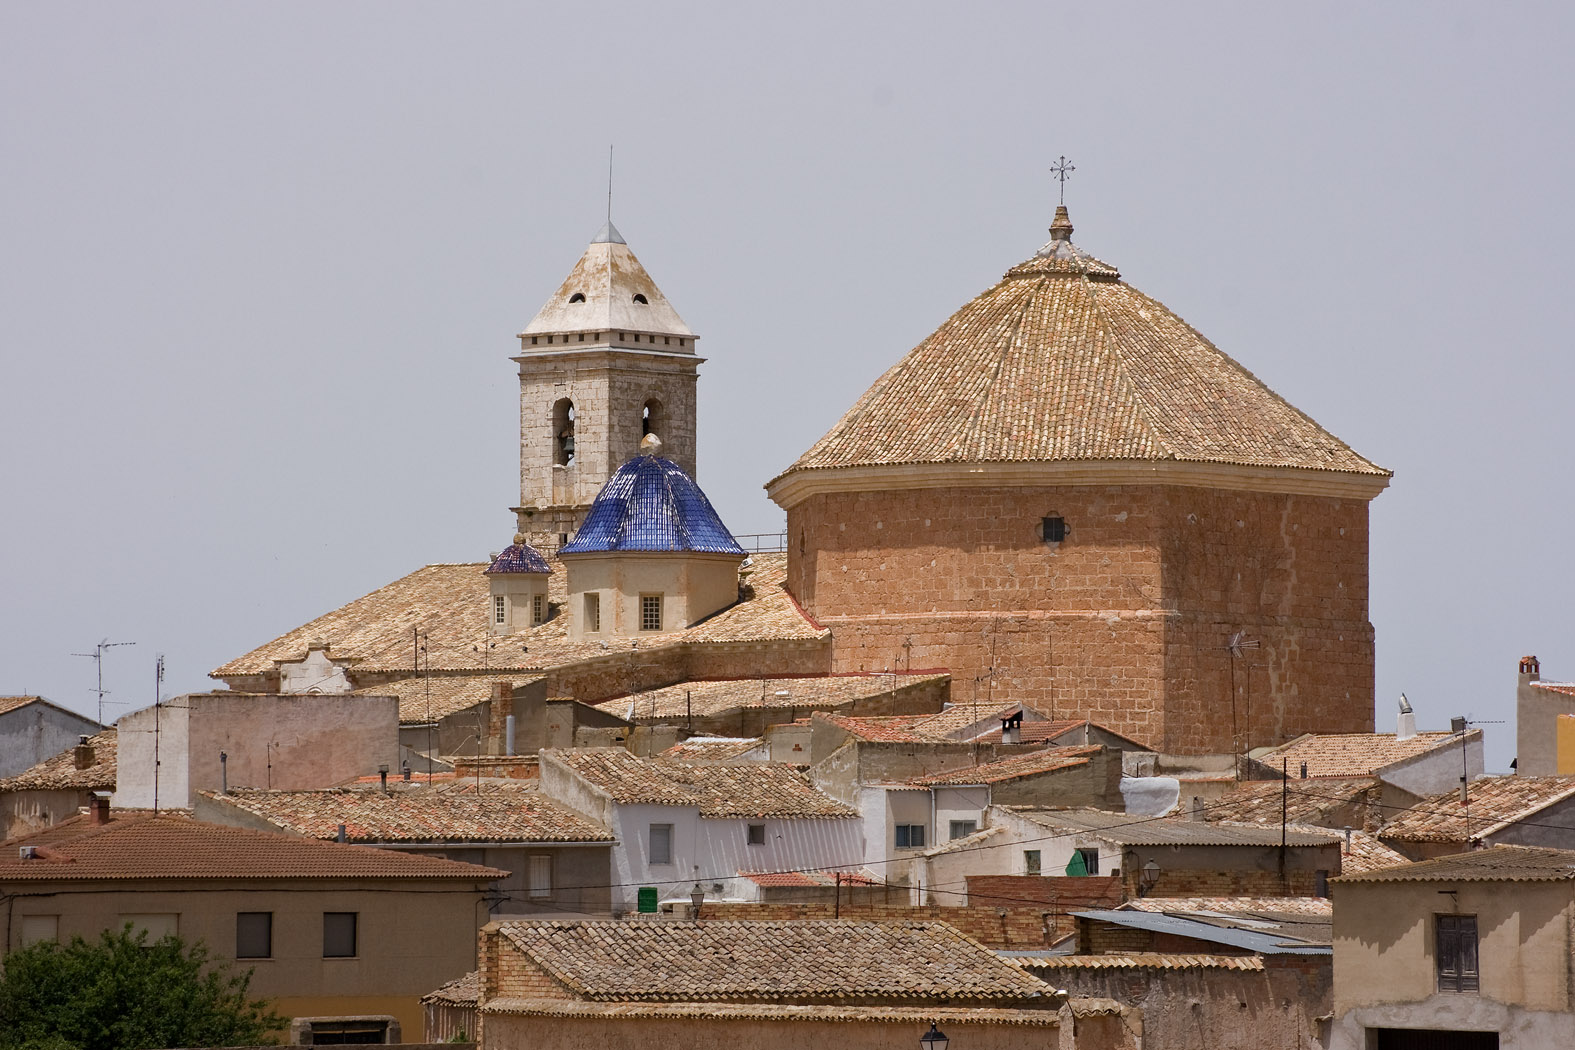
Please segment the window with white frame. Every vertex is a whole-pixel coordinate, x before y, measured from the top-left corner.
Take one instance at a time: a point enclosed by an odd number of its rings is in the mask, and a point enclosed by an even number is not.
[[[506,598],[502,595],[493,596],[494,620],[495,624],[502,625],[506,623]]]
[[[975,834],[977,830],[977,822],[973,820],[950,820],[949,837],[953,840],[963,838]]]
[[[644,631],[661,631],[663,624],[663,594],[642,594],[640,598],[640,610],[641,614],[640,629]]]
[[[532,855],[529,859],[529,896],[534,899],[548,898],[552,896],[552,857],[548,855]]]
[[[649,829],[648,854],[648,863],[654,865],[666,865],[672,863],[672,840],[673,824],[650,824]]]

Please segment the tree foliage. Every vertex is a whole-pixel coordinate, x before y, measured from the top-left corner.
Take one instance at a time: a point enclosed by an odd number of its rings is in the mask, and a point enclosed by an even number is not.
[[[239,975],[224,964],[212,964],[202,943],[189,946],[173,935],[148,943],[146,931],[133,934],[129,925],[119,931],[106,931],[95,944],[76,936],[68,945],[42,941],[5,956],[0,981],[0,1050],[161,1050],[165,1048],[252,1045],[270,1041],[269,1035],[287,1023],[262,1001],[248,998],[250,971]]]

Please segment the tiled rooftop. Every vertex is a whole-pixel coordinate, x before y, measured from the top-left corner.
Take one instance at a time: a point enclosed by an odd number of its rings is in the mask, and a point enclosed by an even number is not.
[[[78,816],[34,833],[18,836],[0,848],[0,882],[59,880],[242,879],[251,881],[306,878],[425,879],[437,878],[491,881],[507,874],[492,868],[389,850],[205,823],[172,813],[114,813],[109,823],[95,826],[86,816]],[[20,845],[45,846],[48,859],[19,860]]]
[[[692,737],[660,753],[659,757],[673,761],[697,763],[724,762],[735,760],[761,746],[763,742],[761,738]]]
[[[1077,460],[1183,461],[1343,472],[1381,478],[1388,475],[1274,393],[1165,306],[1121,281],[1114,269],[1092,260],[1065,240],[1059,248],[1070,254],[1031,258],[959,310],[872,385],[834,427],[786,472],[896,464]]]
[[[1575,879],[1575,851],[1504,845],[1422,861],[1407,863],[1353,875],[1344,875],[1333,881],[1344,883],[1400,882],[1411,881],[1426,882],[1563,881]]]
[[[857,739],[874,742],[919,743],[936,743],[943,739],[932,735],[924,729],[925,722],[933,715],[859,716],[848,716],[826,713],[818,713],[813,717],[828,721],[842,728]]]
[[[118,734],[114,728],[108,728],[90,737],[89,744],[94,750],[94,763],[85,769],[77,769],[75,763],[75,745],[35,766],[0,781],[0,791],[45,790],[113,790],[116,785],[117,751]]]
[[[351,660],[354,672],[415,672],[412,630],[425,629],[430,670],[514,676],[606,654],[610,643],[569,640],[566,615],[560,612],[543,624],[496,639],[488,635],[484,617],[490,593],[484,563],[429,565],[295,629],[210,672],[216,678],[272,672],[277,663],[303,659],[311,643],[326,642],[330,660]],[[786,558],[784,554],[752,554],[752,566],[742,601],[687,629],[638,639],[641,650],[679,644],[820,639],[829,633],[807,619],[785,590]],[[567,599],[562,565],[551,559],[555,570],[549,580],[549,597],[560,609]]]
[[[520,674],[466,674],[411,677],[353,691],[355,695],[395,697],[399,703],[399,720],[402,725],[422,725],[476,706],[490,699],[492,686],[500,681],[520,686],[539,680],[539,676]]]
[[[623,748],[585,748],[542,751],[542,761],[559,763],[616,803],[697,806],[701,817],[788,818],[857,818],[858,812],[817,791],[793,766],[777,763],[749,763],[737,765],[697,765],[635,756]]]
[[[1299,918],[1328,919],[1332,916],[1332,902],[1329,898],[1311,897],[1262,897],[1239,896],[1235,897],[1188,897],[1136,898],[1125,903],[1122,907],[1126,909],[1160,913],[1191,914],[1210,913],[1250,917],[1257,916],[1272,918],[1291,916]]]
[[[1281,828],[1198,822],[1183,819],[1143,817],[1091,809],[1047,809],[1009,806],[1011,812],[1046,827],[1071,833],[1091,834],[1111,842],[1129,845],[1223,846],[1245,846],[1280,845]],[[1286,832],[1284,841],[1291,846],[1329,845],[1341,841],[1337,832],[1309,829],[1297,829]]]
[[[541,553],[524,540],[522,536],[516,535],[515,541],[498,554],[484,571],[487,575],[500,574],[526,574],[544,575],[552,573],[552,567]]]
[[[1211,821],[1228,821],[1262,825],[1279,823],[1282,818],[1282,793],[1285,808],[1284,815],[1292,823],[1321,825],[1328,814],[1344,807],[1365,802],[1368,794],[1378,783],[1373,777],[1334,778],[1245,781],[1236,785],[1219,798],[1207,804],[1204,818]],[[1189,803],[1184,800],[1178,806],[1177,815],[1187,816]]]
[[[1092,757],[1103,749],[1098,746],[1084,747],[1054,747],[977,766],[963,767],[918,778],[913,783],[928,786],[990,784],[1087,765]]]
[[[1342,734],[1305,736],[1261,756],[1258,761],[1278,771],[1284,762],[1291,778],[1298,778],[1301,764],[1307,763],[1307,777],[1348,777],[1371,776],[1389,766],[1444,748],[1460,746],[1460,737],[1448,732],[1437,731],[1419,733],[1401,740],[1394,734]],[[1480,740],[1481,730],[1467,730],[1467,740]]]
[[[1125,954],[1048,956],[1024,960],[1023,965],[1028,969],[1067,972],[1094,970],[1174,970],[1209,969],[1249,971],[1261,971],[1264,967],[1263,957],[1254,955],[1241,956],[1196,954],[1131,953]]]
[[[656,721],[666,722],[687,717],[713,718],[741,709],[773,709],[808,712],[812,710],[840,707],[911,686],[946,680],[945,674],[886,675],[864,674],[845,674],[810,677],[697,680],[637,693],[598,703],[601,709],[642,723]],[[920,718],[939,718],[929,714]]]
[[[1535,688],[1560,693],[1566,695],[1575,696],[1575,683],[1564,683],[1539,681],[1530,684]]]
[[[1352,830],[1350,837],[1350,844],[1348,848],[1342,843],[1341,862],[1341,874],[1363,873],[1408,862],[1408,858],[1384,844],[1374,835],[1362,830]]]
[[[227,795],[203,791],[208,798],[267,821],[282,830],[318,839],[334,839],[342,823],[349,841],[366,843],[403,842],[609,842],[614,839],[608,830],[548,797],[516,784],[489,782],[479,785],[457,781],[447,787],[395,787],[386,793],[377,789],[342,789],[307,791],[235,791]]]
[[[818,871],[795,871],[791,872],[762,872],[758,873],[740,872],[741,876],[762,887],[775,888],[817,888],[843,886],[877,887],[884,884],[862,873]]]
[[[0,696],[0,716],[9,712],[42,700],[42,697],[30,695],[20,695],[16,696]]]
[[[1478,778],[1468,784],[1468,803],[1461,804],[1458,790],[1435,795],[1402,812],[1380,830],[1381,838],[1394,841],[1466,842],[1492,833],[1515,821],[1532,818],[1538,811],[1575,795],[1575,777],[1524,777],[1511,775]]]
[[[558,552],[564,555],[617,551],[636,552],[690,552],[735,555],[741,560],[745,554],[700,488],[678,464],[654,454],[641,454],[621,465],[602,488],[572,540]]]
[[[433,1004],[475,1007],[479,1001],[481,988],[479,971],[473,971],[441,986],[421,998],[422,1004]]]
[[[1048,986],[942,922],[863,922],[803,920],[790,922],[526,922],[501,924],[500,934],[581,998],[602,1001],[744,1001],[783,1002],[871,1000],[963,1001],[982,1004],[1016,1003],[1046,997]]]

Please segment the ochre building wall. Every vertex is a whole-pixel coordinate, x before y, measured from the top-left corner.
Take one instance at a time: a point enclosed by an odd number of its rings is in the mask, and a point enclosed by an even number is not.
[[[814,494],[788,509],[789,588],[806,610],[834,633],[833,671],[945,667],[954,677],[954,699],[1018,699],[1054,717],[1088,717],[1159,750],[1175,753],[1219,752],[1277,743],[1305,732],[1364,732],[1373,730],[1373,632],[1368,619],[1368,513],[1364,500],[1161,485],[1120,485],[897,490]],[[1235,717],[1227,641],[1237,630],[1259,643],[1235,661]],[[1040,538],[1043,517],[1063,517],[1067,538],[1052,546]]]

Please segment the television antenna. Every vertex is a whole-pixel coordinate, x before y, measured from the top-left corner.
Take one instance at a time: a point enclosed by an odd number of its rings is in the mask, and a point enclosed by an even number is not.
[[[97,719],[100,725],[104,725],[104,697],[110,693],[103,688],[102,662],[105,650],[109,648],[135,645],[135,642],[110,642],[107,637],[96,644],[93,653],[72,653],[70,656],[95,659],[97,684],[93,691],[97,696]]]

